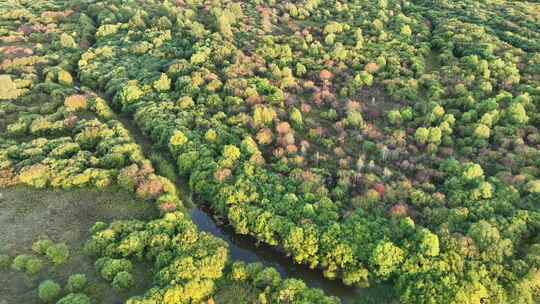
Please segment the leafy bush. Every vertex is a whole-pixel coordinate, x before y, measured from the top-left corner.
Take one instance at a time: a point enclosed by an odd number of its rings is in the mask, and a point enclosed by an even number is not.
[[[68,111],[74,111],[83,110],[87,109],[87,100],[86,96],[82,95],[71,95],[66,98],[64,102],[64,105]]]
[[[11,263],[11,259],[8,255],[4,254],[0,254],[0,269],[4,269],[9,267]]]
[[[73,78],[69,72],[64,70],[60,70],[58,73],[58,82],[62,85],[68,86],[72,86],[74,81],[73,82]]]
[[[47,166],[39,164],[34,165],[26,168],[20,173],[19,177],[20,181],[31,186],[38,188],[42,188],[46,187],[49,181],[50,175],[50,170]]]
[[[74,40],[71,36],[65,33],[62,33],[60,36],[60,43],[62,47],[67,48],[76,48],[77,46],[77,45]]]
[[[40,299],[44,302],[48,303],[51,302],[59,296],[61,291],[61,288],[59,284],[51,280],[46,280],[41,283],[38,288],[38,295]]]
[[[61,265],[65,263],[68,259],[70,254],[69,251],[69,247],[64,243],[59,243],[61,244],[56,244],[49,247],[46,252],[46,256],[56,265]]]
[[[47,239],[42,239],[37,241],[32,244],[32,250],[38,254],[42,254],[45,255],[48,249],[54,244],[51,240]]]
[[[175,182],[177,178],[174,166],[170,164],[170,162],[158,153],[152,153],[149,158],[152,162],[153,166],[156,168],[156,172],[160,175],[167,178],[168,179],[173,182]]]
[[[91,300],[87,295],[79,293],[71,293],[66,296],[60,299],[57,303],[58,304],[90,304]]]
[[[122,291],[131,288],[134,284],[134,279],[132,274],[126,271],[121,271],[116,274],[113,280],[112,284],[113,288],[117,291]]]
[[[188,141],[188,139],[183,132],[179,131],[175,131],[171,137],[169,141],[169,145],[170,145],[172,151],[175,152],[180,151],[181,147],[185,145]]]
[[[533,181],[529,181],[525,186],[528,192],[535,193],[540,193],[540,180],[531,180]]]
[[[28,275],[33,276],[39,273],[43,268],[43,263],[39,258],[33,257],[27,261],[25,266],[25,270]]]
[[[133,267],[131,262],[126,259],[115,259],[104,257],[97,260],[95,264],[96,268],[100,273],[103,278],[108,281],[112,281],[118,273],[123,272],[131,272]]]
[[[17,89],[15,84],[12,80],[10,76],[11,75],[0,75],[0,100],[5,99],[14,99],[18,97],[21,91]]]
[[[65,287],[68,292],[72,292],[73,293],[82,291],[87,283],[87,279],[85,274],[74,274],[69,277],[68,280],[66,287]]]
[[[32,258],[30,255],[26,254],[22,254],[15,257],[12,262],[12,269],[13,269],[17,271],[24,271],[26,267],[27,262]]]

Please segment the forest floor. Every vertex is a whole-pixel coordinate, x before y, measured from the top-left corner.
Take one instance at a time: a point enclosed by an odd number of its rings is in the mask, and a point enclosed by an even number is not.
[[[39,256],[46,266],[38,275],[30,277],[25,274],[9,269],[0,270],[0,304],[39,303],[37,295],[37,287],[42,280],[52,279],[64,286],[70,274],[85,273],[89,283],[85,291],[99,303],[122,303],[131,296],[140,294],[150,286],[152,276],[150,265],[136,263],[134,276],[137,280],[134,288],[125,293],[114,292],[109,283],[100,278],[93,265],[93,259],[84,255],[82,249],[90,234],[88,229],[97,221],[107,221],[122,219],[149,219],[157,216],[156,208],[151,204],[135,200],[127,191],[114,187],[99,191],[94,189],[60,190],[38,190],[26,187],[14,187],[0,190],[0,250],[12,257],[21,254],[34,254],[31,250],[32,243],[41,238],[47,237],[54,242],[65,242],[70,249],[70,256],[66,264],[56,267],[51,264],[46,257]]]

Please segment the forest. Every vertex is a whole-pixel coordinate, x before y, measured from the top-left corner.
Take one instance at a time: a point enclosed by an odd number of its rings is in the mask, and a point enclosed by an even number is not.
[[[95,304],[283,303],[540,304],[540,4],[536,1],[484,0],[302,0],[288,1],[266,0],[7,0],[0,2],[0,229],[7,232],[0,242],[0,304],[25,303]],[[216,225],[275,255],[288,258],[290,265],[321,274],[320,284],[338,283],[356,294],[347,298],[296,276],[284,275],[270,262],[235,259],[231,242],[202,228],[192,216],[194,208],[205,211]]]

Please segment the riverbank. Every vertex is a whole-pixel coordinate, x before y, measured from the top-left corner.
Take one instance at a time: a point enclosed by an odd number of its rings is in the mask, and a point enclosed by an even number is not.
[[[229,245],[230,256],[233,261],[242,261],[248,263],[259,262],[268,267],[274,267],[283,278],[294,278],[303,280],[310,288],[317,288],[323,290],[328,296],[336,296],[345,304],[356,303],[359,299],[368,298],[376,299],[380,304],[392,303],[393,299],[392,293],[388,293],[389,287],[382,285],[366,288],[347,286],[338,280],[332,280],[325,278],[319,269],[310,269],[307,265],[295,263],[292,258],[286,256],[276,248],[257,241],[253,236],[236,234],[233,227],[216,219],[209,205],[198,199],[189,188],[187,182],[177,174],[174,182],[177,187],[180,198],[185,204],[187,211],[199,230],[206,232],[225,241]],[[156,148],[148,137],[142,133],[132,120],[120,114],[117,118],[130,133],[131,138],[140,146],[147,157],[151,154],[159,154],[162,160],[169,162],[169,166],[175,166],[172,156],[164,149]],[[165,175],[157,169],[159,175]],[[155,163],[154,167],[159,168]]]

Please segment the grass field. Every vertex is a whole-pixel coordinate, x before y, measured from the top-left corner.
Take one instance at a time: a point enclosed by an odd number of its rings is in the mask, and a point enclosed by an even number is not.
[[[92,189],[81,189],[68,191],[58,190],[40,190],[24,187],[1,189],[2,197],[0,201],[0,252],[7,254],[12,258],[20,254],[33,254],[31,248],[33,242],[44,237],[50,238],[53,242],[65,242],[70,249],[70,257],[67,263],[58,267],[53,266],[45,257],[41,258],[45,263],[44,269],[34,277],[8,269],[0,270],[0,304],[33,303],[40,303],[37,296],[36,287],[42,280],[52,279],[64,286],[69,275],[77,273],[85,273],[89,283],[85,291],[95,299],[97,303],[121,303],[127,298],[148,288],[151,268],[146,265],[138,263],[135,270],[137,280],[135,288],[126,293],[113,292],[108,283],[100,279],[93,266],[94,261],[83,254],[82,249],[84,243],[90,235],[89,228],[97,221],[109,222],[114,219],[147,219],[156,217],[156,210],[153,205],[135,200],[132,195],[118,188],[109,188],[104,191]]]

